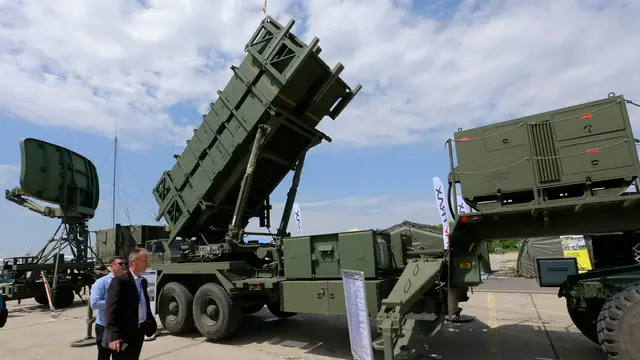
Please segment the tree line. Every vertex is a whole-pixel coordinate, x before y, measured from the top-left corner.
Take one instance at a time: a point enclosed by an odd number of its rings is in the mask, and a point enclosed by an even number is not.
[[[490,240],[488,247],[489,252],[495,252],[495,248],[502,248],[504,252],[517,251],[522,243],[524,239],[514,238],[507,238],[509,239]],[[452,230],[454,223],[453,221],[449,221],[449,226]],[[442,224],[437,224],[432,226],[439,228],[442,228]]]

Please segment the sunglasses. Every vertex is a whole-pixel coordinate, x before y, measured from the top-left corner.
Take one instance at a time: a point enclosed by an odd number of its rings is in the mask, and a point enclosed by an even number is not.
[[[115,264],[119,266],[122,266],[126,264],[123,262],[116,262]]]

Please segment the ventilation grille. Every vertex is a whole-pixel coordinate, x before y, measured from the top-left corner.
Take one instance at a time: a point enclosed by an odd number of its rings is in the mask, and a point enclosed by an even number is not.
[[[560,171],[556,151],[553,140],[553,135],[550,122],[546,122],[531,124],[532,141],[534,156],[543,158],[535,161],[536,168],[539,182],[543,183],[555,181],[560,181]]]

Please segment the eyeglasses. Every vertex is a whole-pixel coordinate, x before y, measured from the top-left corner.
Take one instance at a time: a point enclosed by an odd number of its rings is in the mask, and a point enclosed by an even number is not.
[[[126,264],[123,262],[118,262],[117,261],[116,265],[122,266]]]

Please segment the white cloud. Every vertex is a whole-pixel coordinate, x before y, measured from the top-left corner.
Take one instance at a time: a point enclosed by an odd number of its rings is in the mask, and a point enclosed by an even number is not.
[[[425,194],[412,194],[405,196],[355,197],[342,198],[324,201],[306,202],[299,197],[298,202],[301,212],[303,235],[348,231],[353,228],[368,229],[387,228],[406,220],[428,224],[436,224],[440,221],[435,203]],[[271,232],[276,232],[281,220],[284,204],[280,203],[272,206]],[[252,219],[246,231],[255,231],[266,232],[266,230],[258,227],[259,219]],[[295,221],[292,214],[288,226],[288,231],[294,235],[298,234]]]
[[[330,120],[320,126],[339,143],[359,146],[404,143],[435,135],[448,137],[452,129],[496,121],[606,96],[611,90],[640,100],[640,75],[636,69],[639,58],[636,45],[640,42],[640,1],[607,2],[595,0],[518,1],[466,0],[450,22],[409,13],[407,1],[376,0],[358,1],[321,0],[297,2],[286,0],[269,2],[269,12],[284,24],[292,14],[298,22],[293,31],[308,42],[314,35],[320,38],[324,60],[331,66],[339,60],[347,67],[342,75],[351,86],[362,82],[364,90],[334,124]],[[171,119],[166,110],[178,101],[190,101],[204,109],[231,77],[229,65],[240,62],[245,44],[263,16],[260,10],[263,1],[220,1],[146,1],[148,8],[133,1],[118,0],[88,1],[69,0],[16,2],[0,0],[0,68],[5,86],[0,87],[0,115],[7,114],[40,124],[82,129],[112,136],[116,117],[123,142],[138,146],[170,141],[181,145],[192,134],[181,118]],[[199,119],[190,119],[191,126],[199,123]]]
[[[19,181],[19,175],[20,167],[16,165],[0,164],[0,186],[5,186],[5,187],[9,186],[13,184],[17,186]]]

